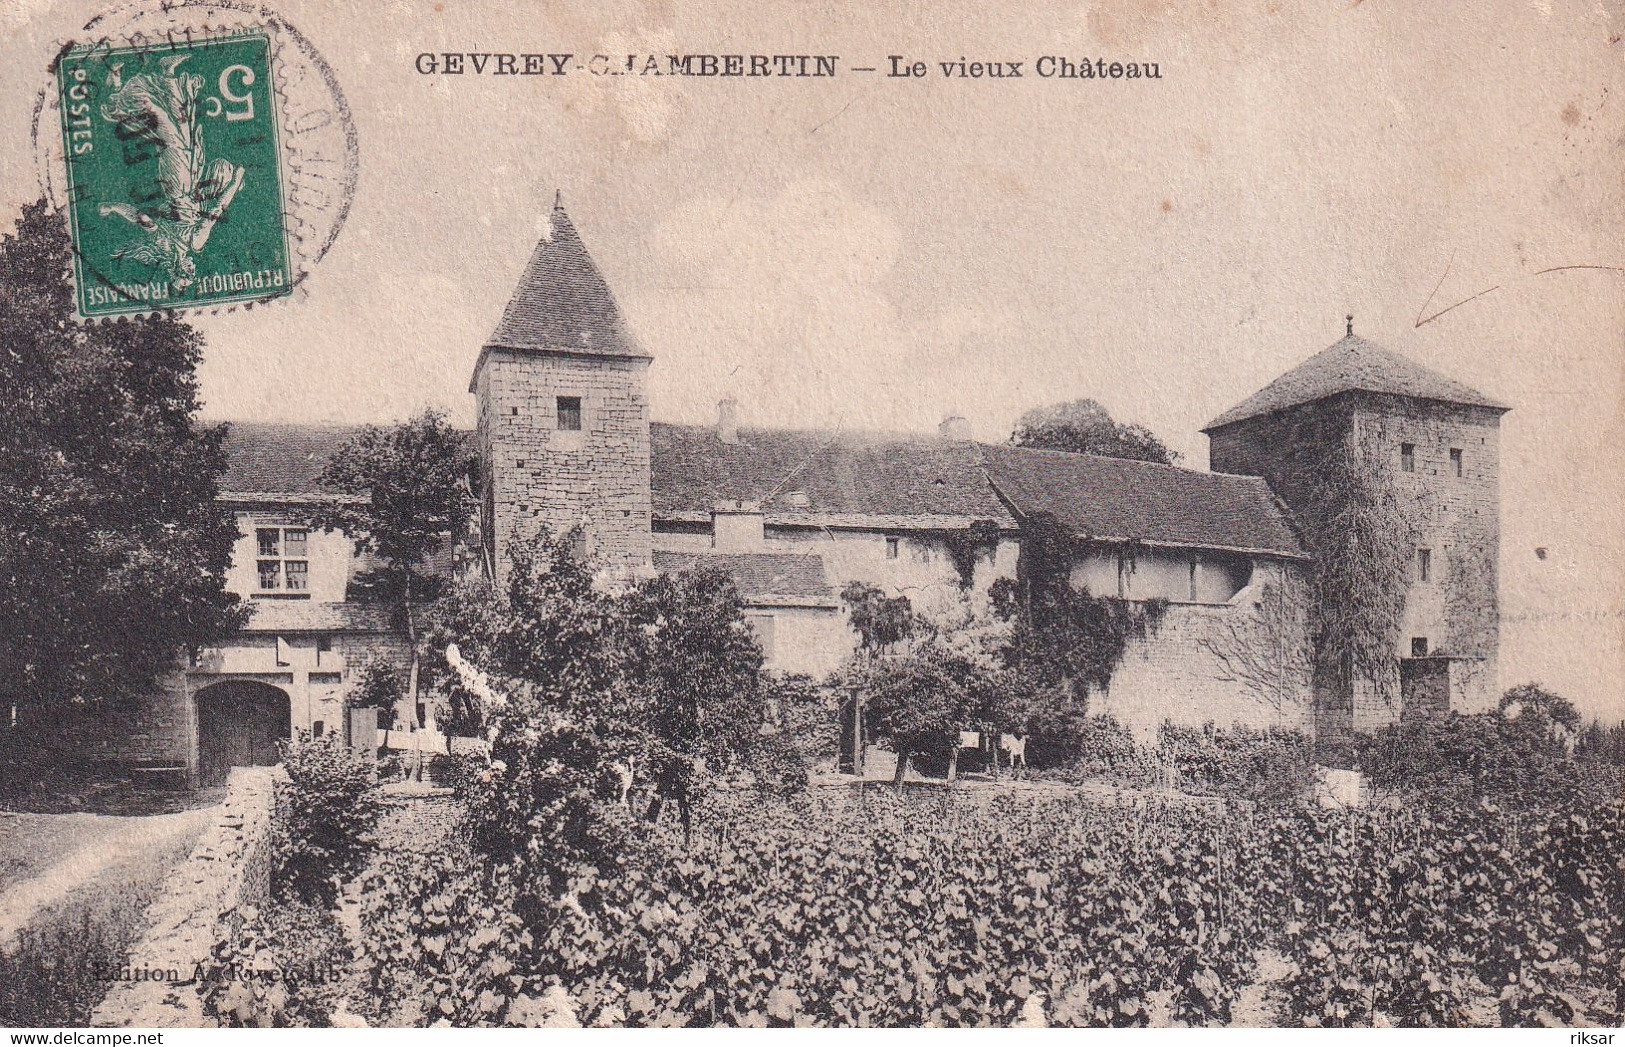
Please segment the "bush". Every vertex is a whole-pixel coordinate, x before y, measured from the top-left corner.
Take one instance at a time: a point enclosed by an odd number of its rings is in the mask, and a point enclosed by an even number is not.
[[[1507,690],[1495,712],[1467,715],[1453,712],[1443,717],[1412,719],[1356,739],[1357,762],[1374,791],[1398,797],[1423,797],[1431,803],[1472,803],[1486,799],[1511,808],[1553,810],[1580,799],[1607,802],[1616,801],[1618,776],[1609,772],[1606,756],[1579,747],[1579,716],[1567,701],[1533,684]]]
[[[804,674],[773,675],[766,682],[765,695],[769,708],[775,711],[780,732],[808,763],[833,760],[838,754],[841,740],[840,703],[834,689],[822,686]]]
[[[261,911],[249,910],[237,935],[218,943],[213,951],[214,967],[203,988],[203,1010],[225,1027],[331,1027],[342,973],[352,959],[350,947],[332,909],[290,900]]]
[[[124,964],[129,942],[116,940],[105,924],[83,911],[76,920],[52,920],[38,927],[21,928],[9,952],[0,950],[0,1023],[14,1028],[88,1024],[92,1012],[110,989],[105,970]]]
[[[371,760],[344,745],[336,734],[314,739],[304,735],[285,746],[283,760],[288,780],[278,782],[273,830],[273,888],[277,896],[330,904],[336,896],[337,884],[356,874],[371,852],[371,835],[381,810],[375,783],[376,768]]]
[[[1243,727],[1220,729],[1210,723],[1200,728],[1176,726],[1165,722],[1159,730],[1158,759],[1173,770],[1175,787],[1184,792],[1277,806],[1289,805],[1307,796],[1314,782],[1313,746],[1308,737],[1300,732],[1270,728],[1261,730]]]
[[[1159,784],[1159,767],[1153,754],[1137,743],[1128,729],[1109,715],[1098,714],[1092,717],[1079,718],[1073,730],[1072,741],[1073,760],[1068,768],[1068,778],[1081,781],[1106,781],[1132,788],[1149,788]]]

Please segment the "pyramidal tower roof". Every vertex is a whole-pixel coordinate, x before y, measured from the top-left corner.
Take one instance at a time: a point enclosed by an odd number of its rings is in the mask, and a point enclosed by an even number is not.
[[[1482,407],[1503,411],[1511,409],[1464,384],[1447,377],[1352,333],[1352,319],[1347,336],[1279,377],[1208,424],[1203,431],[1208,432],[1236,422],[1351,391],[1360,391]]]
[[[535,248],[491,338],[486,347],[623,357],[647,357],[629,332],[612,293],[558,198],[548,218],[548,229]]]

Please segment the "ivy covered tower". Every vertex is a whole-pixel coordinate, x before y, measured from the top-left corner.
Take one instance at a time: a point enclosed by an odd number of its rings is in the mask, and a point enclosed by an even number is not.
[[[1263,476],[1289,508],[1315,561],[1316,738],[1335,745],[1354,731],[1370,731],[1407,715],[1432,715],[1451,709],[1474,712],[1493,704],[1498,689],[1499,419],[1509,408],[1472,389],[1355,335],[1351,316],[1346,336],[1209,423],[1210,465],[1217,472]]]
[[[636,344],[607,285],[560,202],[555,202],[545,234],[536,246],[492,336],[482,348],[469,385],[477,404],[476,440],[482,474],[481,536],[487,569],[506,579],[511,561],[510,542],[532,539],[542,525],[558,536],[580,529],[581,551],[615,575],[625,576],[650,562],[650,431],[644,379],[651,360]]]

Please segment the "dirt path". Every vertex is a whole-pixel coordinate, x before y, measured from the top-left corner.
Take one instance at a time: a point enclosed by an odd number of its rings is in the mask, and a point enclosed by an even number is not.
[[[27,926],[35,915],[110,868],[166,849],[188,834],[196,834],[215,813],[208,807],[173,814],[133,817],[87,814],[49,815],[24,815],[19,817],[59,820],[73,823],[71,827],[84,841],[31,878],[17,883],[0,894],[0,952],[12,949],[18,931]]]

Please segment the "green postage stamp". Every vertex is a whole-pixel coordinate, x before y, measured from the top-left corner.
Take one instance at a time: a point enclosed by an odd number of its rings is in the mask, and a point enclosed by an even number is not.
[[[104,43],[66,51],[57,73],[79,312],[87,317],[197,308],[287,295],[294,281],[286,230],[284,187],[269,36],[249,31],[204,39],[172,38],[143,46],[112,47]]]

